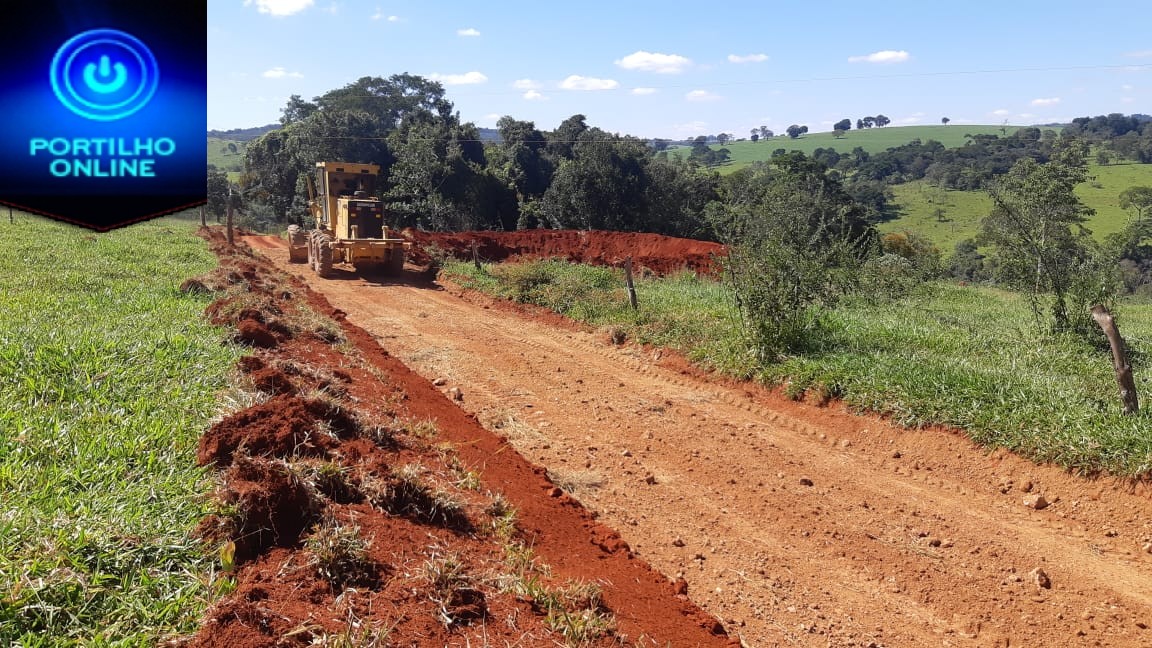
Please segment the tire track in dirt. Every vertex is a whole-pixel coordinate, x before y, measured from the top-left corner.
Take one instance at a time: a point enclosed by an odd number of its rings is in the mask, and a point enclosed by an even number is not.
[[[1148,490],[1118,480],[1080,480],[1050,467],[1038,467],[1001,451],[988,453],[946,430],[899,430],[878,419],[794,403],[752,387],[728,386],[676,370],[647,350],[611,346],[594,333],[554,326],[511,313],[479,297],[461,298],[445,291],[356,279],[321,281],[286,263],[286,252],[274,248],[265,253],[324,293],[355,322],[379,337],[382,345],[428,378],[444,378],[465,392],[462,406],[507,435],[520,452],[548,469],[660,571],[687,579],[690,595],[751,645],[1152,645],[1152,558],[1142,547],[1152,539]],[[1021,504],[1028,492],[1043,492],[1054,504],[1043,511]],[[1052,580],[1051,588],[1037,586],[1029,572],[1040,567]]]

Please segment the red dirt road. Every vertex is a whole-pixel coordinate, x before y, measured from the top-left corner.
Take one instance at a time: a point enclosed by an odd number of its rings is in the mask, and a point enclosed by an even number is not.
[[[692,599],[723,620],[728,631],[753,646],[1148,646],[1152,644],[1152,502],[1148,487],[1113,479],[1087,480],[998,451],[989,453],[957,434],[940,430],[903,430],[876,418],[796,403],[752,386],[730,386],[697,374],[669,354],[608,344],[603,335],[516,313],[483,297],[399,283],[377,283],[339,271],[333,280],[320,280],[288,261],[278,238],[247,238],[281,268],[298,275],[413,370],[463,391],[462,407],[508,438],[522,454],[542,466],[629,543],[635,552],[671,578],[684,577]],[[1051,505],[1037,511],[1024,501],[1041,493]]]

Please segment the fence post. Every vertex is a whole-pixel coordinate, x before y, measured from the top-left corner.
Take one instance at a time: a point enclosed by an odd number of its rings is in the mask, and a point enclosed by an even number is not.
[[[230,187],[226,212],[226,239],[229,246],[234,246],[233,223],[233,205],[231,188]]]
[[[1128,415],[1137,413],[1139,409],[1138,398],[1131,366],[1127,358],[1124,343],[1111,313],[1102,305],[1097,304],[1091,307],[1092,317],[1104,332],[1110,343],[1112,354],[1113,366],[1120,391],[1123,413]]]
[[[624,266],[626,285],[629,297],[630,304],[633,310],[638,310],[638,305],[637,298],[633,280],[632,265],[632,256],[626,257]]]
[[[472,258],[476,270],[479,271],[481,270],[481,264],[479,259],[478,250],[478,244],[475,238],[471,242],[471,248]]]

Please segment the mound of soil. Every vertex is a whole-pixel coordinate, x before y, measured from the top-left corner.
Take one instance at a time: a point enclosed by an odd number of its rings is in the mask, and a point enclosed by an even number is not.
[[[481,260],[497,262],[513,258],[558,258],[580,263],[618,267],[631,255],[635,269],[645,268],[661,276],[687,270],[703,274],[715,274],[720,270],[716,260],[726,255],[726,247],[717,243],[670,237],[648,233],[535,229],[510,232],[484,232],[438,233],[407,230],[403,233],[416,243],[411,257],[413,264],[424,265],[429,262],[428,252],[437,248],[460,260],[471,260],[474,242]]]
[[[350,323],[322,297],[242,249],[227,247],[218,229],[202,231],[221,259],[221,273],[197,280],[211,291],[242,285],[260,298],[243,301],[258,306],[230,317],[228,305],[217,302],[206,310],[228,326],[275,321],[299,331],[283,301],[302,298],[341,331],[347,342],[306,335],[278,336],[276,346],[256,347],[238,364],[268,398],[223,418],[201,438],[197,462],[219,468],[221,509],[200,526],[206,539],[221,546],[222,557],[233,551],[232,592],[213,606],[190,646],[303,646],[380,640],[382,645],[562,645],[553,608],[541,606],[538,587],[562,589],[572,584],[595,584],[603,591],[595,613],[610,615],[612,622],[582,645],[734,646],[716,619],[676,592],[671,582],[634,554],[620,536],[553,485],[543,469],[527,462],[504,439],[489,432],[429,383],[380,348],[372,336]],[[507,552],[518,547],[531,560],[514,568]],[[505,512],[514,510],[514,527],[496,532]]]

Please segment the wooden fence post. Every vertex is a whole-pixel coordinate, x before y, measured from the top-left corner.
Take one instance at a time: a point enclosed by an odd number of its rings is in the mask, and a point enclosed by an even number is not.
[[[633,310],[638,310],[638,305],[637,298],[633,280],[632,265],[632,256],[626,257],[624,266],[626,285],[629,297],[630,304]]]
[[[479,271],[481,270],[481,264],[479,259],[478,250],[478,243],[474,238],[471,242],[471,248],[472,258],[476,270]]]
[[[230,187],[226,212],[226,239],[229,246],[234,246],[233,223],[233,205],[231,188]]]
[[[1093,318],[1102,329],[1109,341],[1112,353],[1113,366],[1120,391],[1123,413],[1128,415],[1137,413],[1139,409],[1138,398],[1131,366],[1128,361],[1123,340],[1119,332],[1112,314],[1102,305],[1097,304],[1090,308]]]
[[[200,205],[200,213],[201,227],[206,227],[206,205]]]

